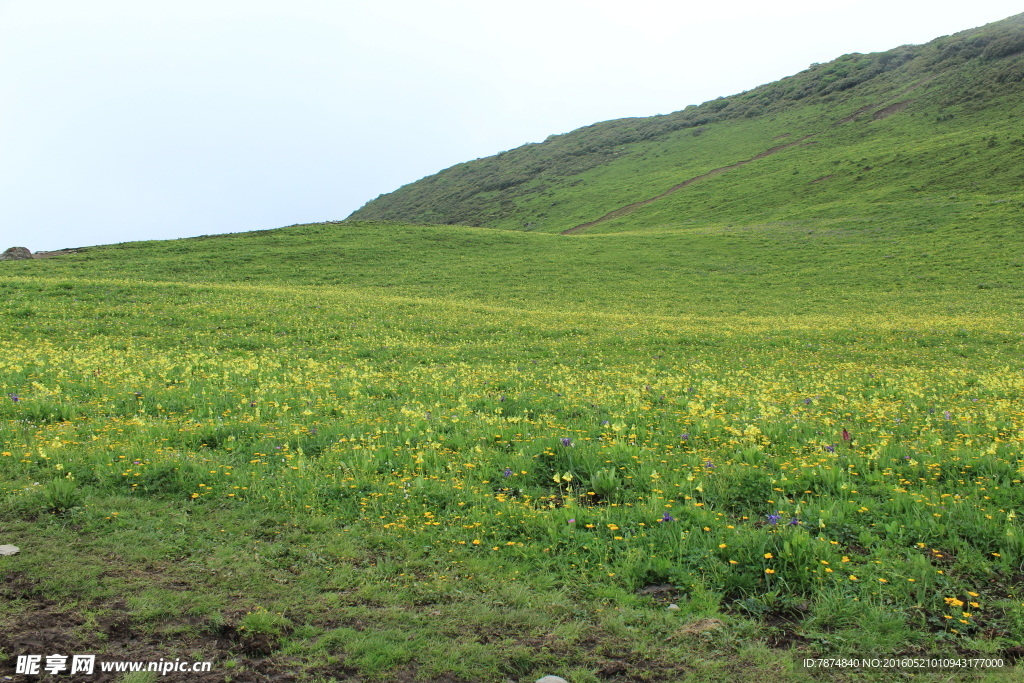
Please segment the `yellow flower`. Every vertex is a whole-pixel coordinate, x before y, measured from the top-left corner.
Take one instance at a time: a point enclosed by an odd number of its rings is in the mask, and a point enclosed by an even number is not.
[[[482,542],[478,539],[474,539],[472,542],[472,544],[476,545],[480,545],[481,543]]]
[[[856,576],[851,574],[850,576],[849,574],[849,579],[852,581],[856,581],[859,579]]]
[[[727,544],[723,543],[721,545],[720,543],[718,547],[721,549],[723,549],[727,547]]]
[[[765,553],[764,556],[765,559],[773,559],[773,557],[772,553]]]
[[[768,574],[774,574],[775,572],[775,570],[770,568],[766,569],[765,568],[765,573]]]
[[[735,560],[729,560],[729,563],[732,564],[737,564],[739,563]]]

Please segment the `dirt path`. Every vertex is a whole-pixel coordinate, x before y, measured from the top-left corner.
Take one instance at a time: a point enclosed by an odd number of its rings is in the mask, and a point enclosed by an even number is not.
[[[891,115],[904,110],[913,100],[907,100],[901,102],[895,103],[877,111],[873,115],[873,120],[880,120],[886,118]]]
[[[576,234],[603,222],[626,215],[643,206],[648,205],[661,199],[700,180],[716,176],[738,167],[766,157],[801,143],[815,134],[811,134],[791,142],[773,147],[748,159],[737,162],[730,165],[714,169],[706,173],[691,178],[673,186],[664,192],[654,197],[627,205],[614,210],[595,220],[575,226],[561,232],[562,235]]]

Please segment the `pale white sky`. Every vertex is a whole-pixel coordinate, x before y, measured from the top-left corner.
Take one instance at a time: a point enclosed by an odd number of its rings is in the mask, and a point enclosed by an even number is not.
[[[34,251],[144,239],[160,239],[271,228],[295,223],[342,219],[370,199],[459,162],[485,156],[602,120],[669,112],[778,79],[849,52],[871,52],[927,40],[1008,17],[1023,9],[1013,0],[727,0],[723,1],[607,0],[361,0],[0,0],[0,250],[17,245]]]

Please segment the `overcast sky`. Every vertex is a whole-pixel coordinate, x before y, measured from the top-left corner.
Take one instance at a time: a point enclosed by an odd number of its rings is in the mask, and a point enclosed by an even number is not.
[[[724,0],[716,2],[641,0],[239,0],[0,0],[0,249],[22,245],[34,251],[145,239],[161,239],[272,228],[297,223],[342,219],[372,198],[459,162],[486,156],[605,119],[666,113],[778,79],[849,52],[871,52],[927,40],[1008,17],[1023,8],[1012,0]]]

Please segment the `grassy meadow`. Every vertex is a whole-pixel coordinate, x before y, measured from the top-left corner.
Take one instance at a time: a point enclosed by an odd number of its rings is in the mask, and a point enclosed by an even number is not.
[[[902,208],[929,216],[925,225],[863,212],[765,223],[724,221],[578,236],[459,227],[343,222],[236,235],[97,247],[54,259],[0,263],[0,541],[22,549],[1,561],[0,672],[28,650],[93,652],[112,659],[213,659],[214,680],[525,682],[554,673],[574,683],[609,681],[1017,680],[1012,665],[1024,652],[1024,456],[1024,374],[1019,203],[919,197]],[[1001,658],[1002,669],[803,669],[801,659],[820,656]]]
[[[212,660],[212,672],[166,680],[264,682],[530,683],[548,673],[575,683],[890,681],[1016,681],[1024,651],[1024,232],[1023,175],[1024,14],[974,30],[871,55],[849,54],[774,83],[663,116],[604,122],[445,170],[371,201],[348,220],[247,233],[91,247],[53,258],[0,263],[0,544],[21,547],[18,555],[0,557],[0,676],[13,682],[59,679],[15,674],[17,655],[94,654],[107,661]],[[803,659],[891,659],[887,666],[803,667]],[[679,190],[570,234],[561,234],[706,174]],[[90,680],[153,683],[157,675],[102,673]]]

